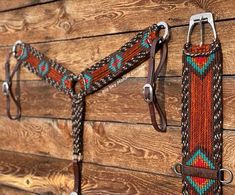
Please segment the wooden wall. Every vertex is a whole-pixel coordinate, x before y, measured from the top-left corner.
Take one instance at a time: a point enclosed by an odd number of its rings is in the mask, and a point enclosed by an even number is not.
[[[168,131],[164,134],[156,132],[150,124],[150,119],[147,106],[142,97],[142,88],[146,79],[147,67],[145,63],[127,75],[120,84],[110,86],[88,97],[84,139],[85,158],[84,162],[82,188],[84,194],[181,194],[181,179],[176,177],[171,169],[172,164],[181,160],[180,109],[181,93],[181,49],[186,40],[189,19],[192,14],[211,10],[215,15],[217,31],[222,43],[224,58],[224,74],[223,78],[224,100],[224,166],[230,169],[235,173],[235,64],[235,4],[234,0],[168,0],[164,1],[152,0],[67,0],[63,1],[51,0],[24,0],[6,1],[0,0],[0,85],[4,78],[4,69],[3,65],[5,57],[11,46],[16,40],[20,39],[30,43],[51,58],[55,59],[76,73],[93,64],[117,49],[137,32],[154,23],[165,20],[172,26],[172,34],[169,46],[169,55],[168,64],[159,81],[158,97],[167,114],[168,124]],[[72,146],[70,112],[70,100],[64,95],[40,80],[34,75],[22,68],[21,75],[21,96],[23,116],[20,121],[10,121],[5,115],[5,98],[0,93],[0,194],[20,195],[25,194],[67,194],[72,190],[73,180],[71,165]],[[235,179],[232,184],[224,188],[225,194],[230,195],[235,194]],[[193,36],[199,40],[199,32]]]

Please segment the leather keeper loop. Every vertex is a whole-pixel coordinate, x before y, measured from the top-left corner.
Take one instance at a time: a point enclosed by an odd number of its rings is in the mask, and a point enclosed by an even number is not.
[[[189,166],[185,165],[182,165],[182,175],[188,176],[201,177],[199,178],[213,179],[218,180],[220,179],[219,174],[219,170],[213,169],[202,168]]]

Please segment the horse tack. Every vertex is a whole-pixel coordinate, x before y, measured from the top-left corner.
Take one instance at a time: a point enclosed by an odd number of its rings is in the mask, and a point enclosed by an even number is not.
[[[223,128],[222,123],[222,56],[221,45],[217,36],[213,20],[213,17],[211,13],[203,13],[201,14],[193,15],[190,20],[187,42],[183,49],[182,100],[182,158],[183,156],[182,163],[177,163],[174,167],[174,169],[177,174],[182,176],[183,188],[182,190],[183,194],[197,194],[201,195],[208,194],[222,194],[222,184],[226,184],[231,182],[233,178],[232,172],[227,169],[222,168],[222,132]],[[211,25],[214,36],[214,41],[210,44],[204,44],[203,37],[203,23],[207,22]],[[198,23],[201,25],[201,41],[200,45],[191,45],[190,38],[194,25]],[[229,177],[226,180],[223,176],[226,171]]]
[[[12,78],[18,70],[21,64],[31,72],[35,74],[57,89],[70,96],[72,100],[72,117],[73,151],[74,183],[74,191],[71,195],[81,194],[81,177],[82,169],[83,147],[83,131],[85,111],[85,97],[88,95],[93,93],[107,85],[142,63],[145,60],[149,58],[149,70],[147,83],[144,87],[144,100],[148,103],[151,116],[151,120],[155,129],[162,132],[166,132],[166,119],[157,101],[155,91],[156,87],[155,83],[161,69],[164,65],[166,61],[167,47],[167,41],[169,37],[168,26],[165,22],[160,22],[149,27],[138,34],[118,50],[89,68],[85,69],[78,76],[58,63],[48,58],[31,46],[18,40],[14,45],[10,55],[14,55],[17,60],[17,64],[10,76],[9,61],[10,57],[7,58],[6,67],[6,80],[3,84],[3,91],[7,98],[7,112],[10,119],[20,119],[20,106],[18,98],[15,98],[12,89]],[[157,69],[155,72],[155,52],[161,49],[161,59]],[[15,117],[10,114],[10,100],[12,99],[18,109]],[[159,113],[161,124],[158,125],[155,116],[155,110]],[[163,27],[166,31],[162,37],[159,32]]]

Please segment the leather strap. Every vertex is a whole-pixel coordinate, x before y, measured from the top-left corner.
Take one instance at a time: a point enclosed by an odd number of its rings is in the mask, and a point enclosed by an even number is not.
[[[144,87],[144,96],[145,100],[148,104],[150,113],[151,119],[152,124],[155,129],[160,132],[166,132],[166,130],[167,124],[165,115],[162,110],[158,102],[157,97],[155,92],[156,90],[156,82],[161,70],[165,64],[166,63],[167,53],[168,48],[167,47],[167,42],[165,42],[161,44],[159,44],[159,40],[155,39],[152,44],[151,47],[149,62],[148,74],[147,78],[147,82]],[[155,72],[155,54],[157,50],[161,49],[161,58],[158,66],[156,70]],[[160,119],[160,124],[158,125],[156,118],[155,109],[159,115]]]
[[[203,178],[209,179],[213,179],[218,180],[219,178],[219,170],[214,169],[202,168],[190,166],[184,165],[182,167],[182,174],[186,176],[191,176]]]
[[[5,66],[5,81],[3,82],[2,89],[3,93],[6,97],[6,108],[7,116],[12,120],[16,120],[20,118],[21,116],[20,97],[19,98],[20,91],[19,82],[19,74],[20,64],[18,61],[14,68],[11,74],[10,71],[10,58],[12,54],[13,53],[9,53],[9,55],[7,55]],[[16,73],[17,77],[17,83],[15,92],[15,96],[12,90],[12,80]],[[11,114],[11,99],[15,105],[16,109],[16,114],[14,115]]]
[[[81,191],[81,172],[82,168],[81,170],[82,163],[80,160],[80,162],[77,160],[73,160],[74,177],[74,192],[75,192],[79,195],[80,195]]]

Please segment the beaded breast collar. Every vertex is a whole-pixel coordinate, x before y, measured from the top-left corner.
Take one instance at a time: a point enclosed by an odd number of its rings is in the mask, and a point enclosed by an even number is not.
[[[83,133],[85,110],[85,97],[104,87],[131,70],[149,58],[149,70],[147,82],[144,88],[144,100],[148,103],[153,125],[156,130],[164,132],[166,129],[166,119],[157,101],[155,90],[156,86],[155,83],[159,73],[166,60],[167,50],[167,40],[169,36],[168,25],[164,21],[149,27],[138,34],[118,50],[98,62],[92,66],[86,69],[77,75],[60,64],[52,60],[45,56],[30,45],[24,42],[18,41],[14,44],[13,49],[7,58],[5,66],[6,72],[6,80],[3,84],[3,91],[7,100],[7,115],[12,119],[20,119],[21,111],[19,100],[12,91],[12,79],[19,69],[21,65],[25,67],[31,72],[35,74],[44,80],[52,86],[68,95],[72,100],[72,117],[73,151],[74,183],[74,191],[71,195],[81,194],[81,177],[82,169],[83,147]],[[11,74],[10,72],[10,57],[12,53],[17,60],[17,64]],[[157,69],[155,72],[155,52],[161,49],[161,59]],[[10,103],[11,99],[14,102],[17,108],[17,113],[13,116],[10,111]],[[159,113],[161,124],[157,124],[155,116],[155,110]],[[160,36],[160,31],[163,27],[165,30],[164,36]]]

